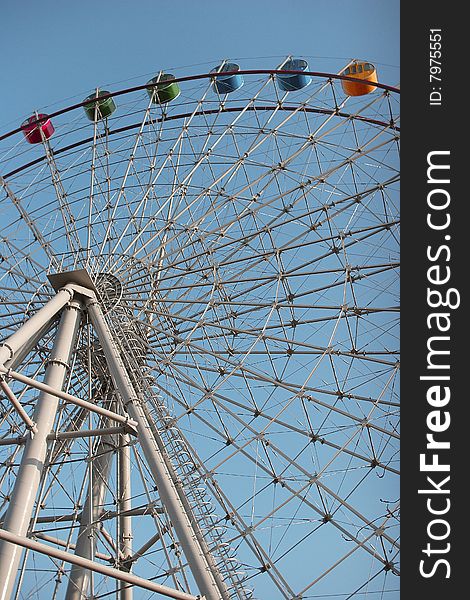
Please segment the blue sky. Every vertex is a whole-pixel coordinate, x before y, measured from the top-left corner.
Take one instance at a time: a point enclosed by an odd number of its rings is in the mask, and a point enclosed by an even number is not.
[[[176,0],[169,2],[154,0],[119,0],[68,2],[56,0],[23,0],[19,2],[10,0],[2,4],[2,72],[3,94],[0,130],[4,132],[14,128],[34,110],[57,109],[80,100],[97,86],[106,85],[112,89],[145,83],[148,77],[162,69],[182,67],[181,75],[204,70],[224,58],[254,58],[258,67],[275,67],[280,57],[290,54],[308,57],[311,70],[339,69],[348,58],[362,58],[374,61],[379,69],[379,76],[385,83],[396,84],[399,78],[399,0],[384,1],[368,0],[292,0],[288,3],[278,0],[239,0],[235,3],[217,0]]]

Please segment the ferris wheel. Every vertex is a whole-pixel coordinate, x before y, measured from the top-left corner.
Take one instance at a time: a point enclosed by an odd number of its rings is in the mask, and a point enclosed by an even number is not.
[[[110,599],[125,600],[166,597],[190,600],[347,598],[397,599],[399,554],[398,451],[399,89],[380,82],[373,64],[353,59],[335,73],[315,72],[304,59],[289,57],[275,68],[249,69],[225,60],[207,72],[182,77],[161,71],[144,84],[115,92],[98,88],[82,102],[50,114],[38,112],[0,139],[1,200],[0,282],[2,337],[0,356],[0,599]]]

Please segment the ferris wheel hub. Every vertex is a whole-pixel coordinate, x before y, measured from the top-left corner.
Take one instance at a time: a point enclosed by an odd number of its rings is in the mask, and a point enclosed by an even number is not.
[[[104,272],[103,273],[99,273],[96,279],[96,288],[105,313],[106,313],[118,306],[123,294],[123,286],[120,280],[114,274]]]
[[[91,293],[96,295],[102,307],[105,314],[114,309],[118,306],[122,298],[124,289],[122,282],[116,275],[108,272],[100,272],[95,277],[95,283],[87,269],[78,269],[48,275],[49,282],[56,292],[66,285],[73,285],[79,293],[83,292],[86,297]]]
[[[90,290],[96,293],[97,290],[87,270],[85,269],[81,269],[77,270],[67,271],[47,275],[51,285],[56,292],[68,284],[74,284]]]

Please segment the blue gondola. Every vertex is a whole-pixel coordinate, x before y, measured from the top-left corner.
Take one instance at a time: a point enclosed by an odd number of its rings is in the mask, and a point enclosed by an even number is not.
[[[281,91],[295,91],[303,88],[310,84],[311,80],[311,76],[303,74],[277,74],[277,84]],[[293,58],[288,60],[277,68],[280,70],[287,71],[308,71],[308,64],[306,60]]]
[[[221,75],[224,73],[237,71],[241,70],[238,64],[229,62],[218,66],[211,70],[210,73],[217,73],[217,75],[213,77],[212,82],[215,89],[219,94],[227,94],[235,91],[241,87],[244,82],[243,76],[237,73],[234,73],[230,75]]]

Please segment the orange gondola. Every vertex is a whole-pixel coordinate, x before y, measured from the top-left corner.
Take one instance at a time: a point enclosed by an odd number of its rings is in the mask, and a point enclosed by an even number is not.
[[[366,82],[377,83],[377,72],[375,66],[368,62],[356,61],[345,69],[341,74],[355,79],[360,81],[352,81],[342,80],[343,91],[349,96],[358,96],[365,95],[372,92],[376,89],[376,86],[361,82]]]

